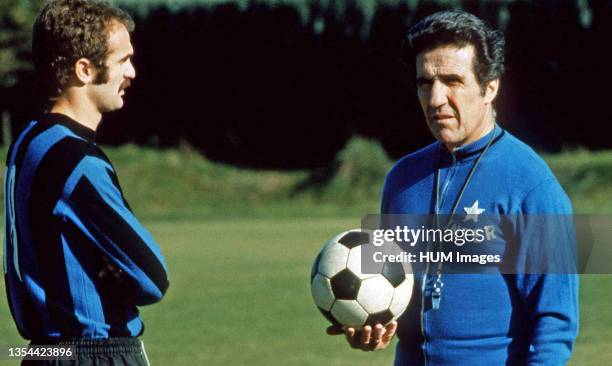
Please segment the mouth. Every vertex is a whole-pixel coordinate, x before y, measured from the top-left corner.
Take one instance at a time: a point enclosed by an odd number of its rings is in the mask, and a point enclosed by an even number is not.
[[[431,120],[436,121],[441,121],[454,118],[454,116],[450,114],[436,114],[431,116]]]
[[[119,93],[120,97],[121,96],[125,95],[125,90],[130,87],[131,83],[128,81],[124,83],[120,86]]]

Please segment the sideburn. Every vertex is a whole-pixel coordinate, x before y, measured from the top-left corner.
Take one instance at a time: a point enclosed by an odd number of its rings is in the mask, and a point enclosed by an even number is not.
[[[109,77],[108,72],[108,68],[103,64],[95,68],[97,69],[97,70],[95,78],[93,82],[93,84],[98,85],[108,82]]]

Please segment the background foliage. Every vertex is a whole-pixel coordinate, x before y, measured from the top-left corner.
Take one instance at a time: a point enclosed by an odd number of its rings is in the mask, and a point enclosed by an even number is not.
[[[24,72],[31,71],[31,46],[30,42],[31,38],[31,27],[42,0],[35,0],[31,1],[23,0],[0,0],[0,88],[6,88],[14,86],[20,79],[20,74]]]

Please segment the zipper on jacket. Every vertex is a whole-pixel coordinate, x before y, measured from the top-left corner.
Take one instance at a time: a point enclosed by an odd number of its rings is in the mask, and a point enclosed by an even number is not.
[[[447,194],[448,189],[450,185],[450,181],[454,178],[454,176],[456,173],[456,165],[457,161],[456,158],[456,154],[453,152],[451,152],[452,162],[449,173],[446,178],[439,198],[440,200],[439,205],[442,206],[442,201],[443,203],[445,201],[445,197]],[[435,207],[435,211],[436,210],[435,214],[439,214],[440,207]]]
[[[421,308],[420,312],[421,328],[421,335],[423,339],[423,345],[422,349],[424,361],[424,365],[428,365],[427,352],[427,340],[426,335],[424,315],[425,299],[425,291],[427,284],[427,280],[429,273],[430,262],[427,262],[425,272],[422,279],[421,294]],[[440,203],[444,201],[443,197],[445,196],[451,181],[454,176],[457,162],[455,153],[451,151],[452,162],[449,174],[448,174],[446,179],[441,193],[439,199]],[[440,213],[439,210],[440,210],[439,206],[434,208],[436,215]],[[438,175],[440,172],[438,169]]]

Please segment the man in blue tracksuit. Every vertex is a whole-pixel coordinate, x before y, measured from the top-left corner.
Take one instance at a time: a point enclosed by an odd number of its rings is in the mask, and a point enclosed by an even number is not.
[[[10,308],[19,333],[34,345],[74,346],[77,360],[45,361],[26,360],[23,364],[50,365],[149,365],[143,345],[138,338],[145,330],[137,307],[160,301],[168,287],[167,271],[159,247],[137,219],[124,198],[113,166],[95,142],[95,132],[101,121],[102,113],[121,109],[125,92],[136,75],[131,60],[134,52],[129,33],[134,27],[132,18],[126,13],[104,2],[87,0],[53,0],[45,4],[33,27],[33,55],[40,83],[50,102],[48,111],[28,124],[9,149],[5,174],[5,208],[4,275]]]
[[[572,215],[571,203],[551,171],[533,150],[497,125],[493,105],[503,72],[504,42],[502,33],[490,28],[473,15],[458,11],[447,11],[430,15],[411,29],[407,39],[408,57],[415,57],[418,97],[429,128],[437,142],[404,157],[388,173],[383,189],[381,210],[383,214],[420,214],[469,215],[475,219],[480,215],[516,215],[522,218],[540,215]],[[345,331],[349,342],[355,349],[374,350],[386,348],[395,332],[399,336],[394,365],[563,365],[569,360],[578,330],[578,280],[576,272],[548,273],[542,270],[520,271],[521,263],[537,260],[551,245],[550,256],[572,251],[571,245],[556,249],[551,242],[527,240],[529,232],[517,219],[511,227],[519,242],[514,258],[518,264],[514,272],[490,271],[486,274],[449,274],[435,266],[415,267],[415,286],[409,307],[396,325],[368,327],[359,333],[350,328]],[[559,237],[572,237],[572,225],[557,225],[564,233],[554,233]]]

